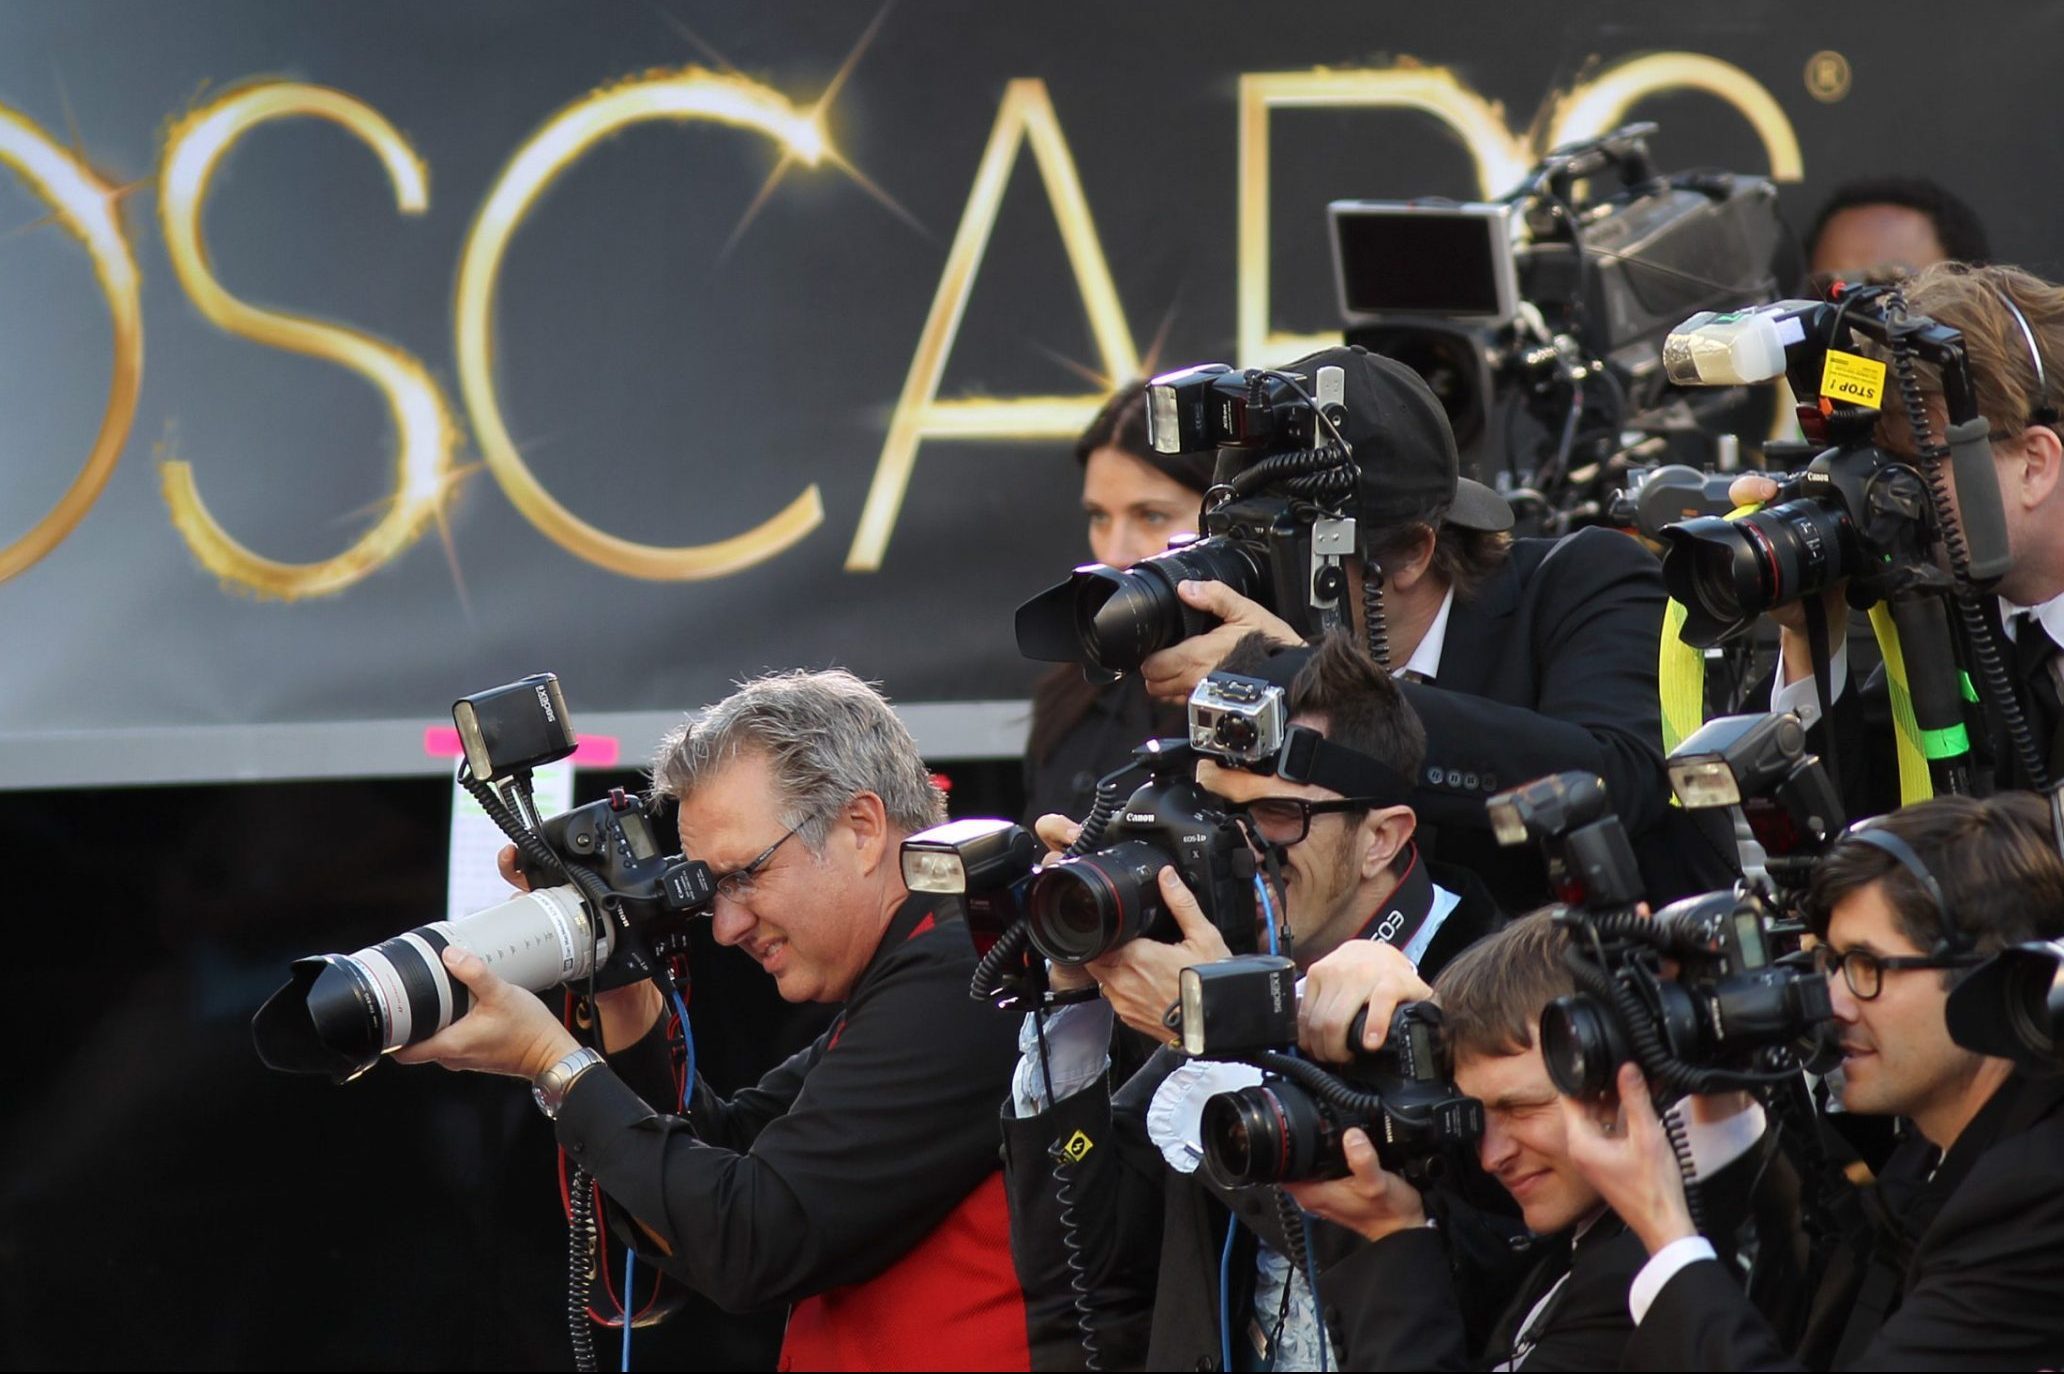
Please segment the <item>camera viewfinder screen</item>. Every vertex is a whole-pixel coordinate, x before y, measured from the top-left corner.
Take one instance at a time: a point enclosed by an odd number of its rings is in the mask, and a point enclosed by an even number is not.
[[[1356,212],[1339,214],[1335,219],[1341,267],[1343,299],[1350,313],[1377,314],[1403,311],[1496,318],[1501,312],[1497,262],[1492,235],[1505,232],[1502,221],[1477,215],[1412,212]]]
[[[619,820],[634,859],[641,862],[651,859],[657,852],[648,826],[643,817],[634,813],[625,813],[620,816]]]

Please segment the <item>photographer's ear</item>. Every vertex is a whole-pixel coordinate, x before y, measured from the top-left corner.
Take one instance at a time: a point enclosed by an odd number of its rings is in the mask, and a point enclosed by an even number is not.
[[[2004,494],[2010,502],[2015,502],[2024,510],[2034,510],[2050,500],[2058,488],[2060,473],[2064,473],[2064,439],[2060,439],[2057,430],[2045,425],[2033,425],[2024,430],[2008,461]]]
[[[1371,810],[1364,818],[1357,832],[1360,878],[1366,881],[1376,877],[1392,866],[1411,840],[1416,828],[1416,813],[1408,806],[1395,806]]]
[[[850,835],[862,876],[871,876],[881,864],[888,861],[895,846],[891,845],[885,805],[880,797],[871,791],[863,791],[847,802],[834,816],[835,823]]]
[[[1430,526],[1417,525],[1391,545],[1380,549],[1377,561],[1383,570],[1385,587],[1402,592],[1411,590],[1424,579],[1433,562],[1437,536]]]

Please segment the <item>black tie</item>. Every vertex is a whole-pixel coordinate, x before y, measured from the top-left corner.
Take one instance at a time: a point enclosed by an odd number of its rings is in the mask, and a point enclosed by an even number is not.
[[[2016,676],[2025,700],[2030,705],[2030,724],[2035,735],[2038,751],[2046,757],[2053,779],[2057,774],[2059,759],[2060,694],[2055,670],[2058,648],[2035,615],[2022,616],[2016,627],[2015,652]]]

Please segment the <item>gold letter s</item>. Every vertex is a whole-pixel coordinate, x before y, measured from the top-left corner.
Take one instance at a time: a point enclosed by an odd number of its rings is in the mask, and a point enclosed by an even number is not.
[[[337,363],[371,381],[389,407],[397,433],[395,488],[389,508],[354,545],[334,558],[311,564],[287,564],[264,558],[241,545],[219,525],[200,498],[190,464],[176,460],[163,463],[163,487],[174,524],[207,569],[255,593],[287,600],[341,592],[406,550],[434,516],[449,478],[457,432],[448,408],[426,369],[407,352],[354,330],[243,304],[225,291],[213,274],[200,230],[201,211],[213,173],[233,143],[247,131],[272,119],[309,115],[338,124],[376,150],[393,183],[401,212],[420,215],[428,202],[426,171],[406,141],[378,111],[341,91],[299,83],[268,83],[229,93],[183,118],[169,135],[159,189],[159,209],[167,250],[179,281],[207,319],[225,331],[260,343]]]
[[[17,113],[0,106],[0,162],[18,172],[37,196],[53,207],[59,223],[85,245],[112,315],[114,360],[106,411],[86,463],[51,512],[14,543],[0,547],[0,581],[5,581],[37,562],[68,535],[92,506],[115,467],[129,434],[140,390],[143,348],[138,268],[119,223],[113,193],[84,165]]]
[[[778,93],[742,77],[686,69],[639,77],[584,97],[552,117],[514,155],[479,212],[463,253],[456,300],[456,344],[462,391],[489,469],[521,513],[553,541],[591,563],[626,576],[655,580],[691,580],[721,577],[774,557],[806,536],[824,518],[819,490],[813,483],[781,511],[750,531],[705,545],[662,547],[633,542],[595,528],[558,502],[527,467],[504,422],[495,393],[492,352],[493,299],[500,263],[519,223],[550,182],[594,144],[627,126],[654,119],[702,119],[756,129],[777,140],[797,159],[814,166],[825,148],[822,130]]]

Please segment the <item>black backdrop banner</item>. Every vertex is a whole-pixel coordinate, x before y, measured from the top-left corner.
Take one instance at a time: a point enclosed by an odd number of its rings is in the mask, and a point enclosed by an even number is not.
[[[1981,208],[2003,258],[2049,267],[2055,244],[2042,217],[2064,153],[2043,119],[2064,9],[2017,8],[2013,42],[1938,39],[1975,57],[1917,71],[1919,5],[1316,5],[1047,3],[1022,13],[939,3],[863,5],[204,0],[174,6],[78,0],[0,8],[0,747],[39,735],[438,719],[456,694],[551,666],[580,712],[679,711],[765,666],[846,664],[912,704],[1018,699],[1032,675],[1010,643],[1011,608],[1082,556],[1066,443],[1109,384],[1159,362],[1280,362],[1338,326],[1322,207],[1334,197],[1501,194],[1544,148],[1639,117],[1659,120],[1658,162],[1775,174],[1795,222],[1835,180],[1885,170],[1938,175]]]

